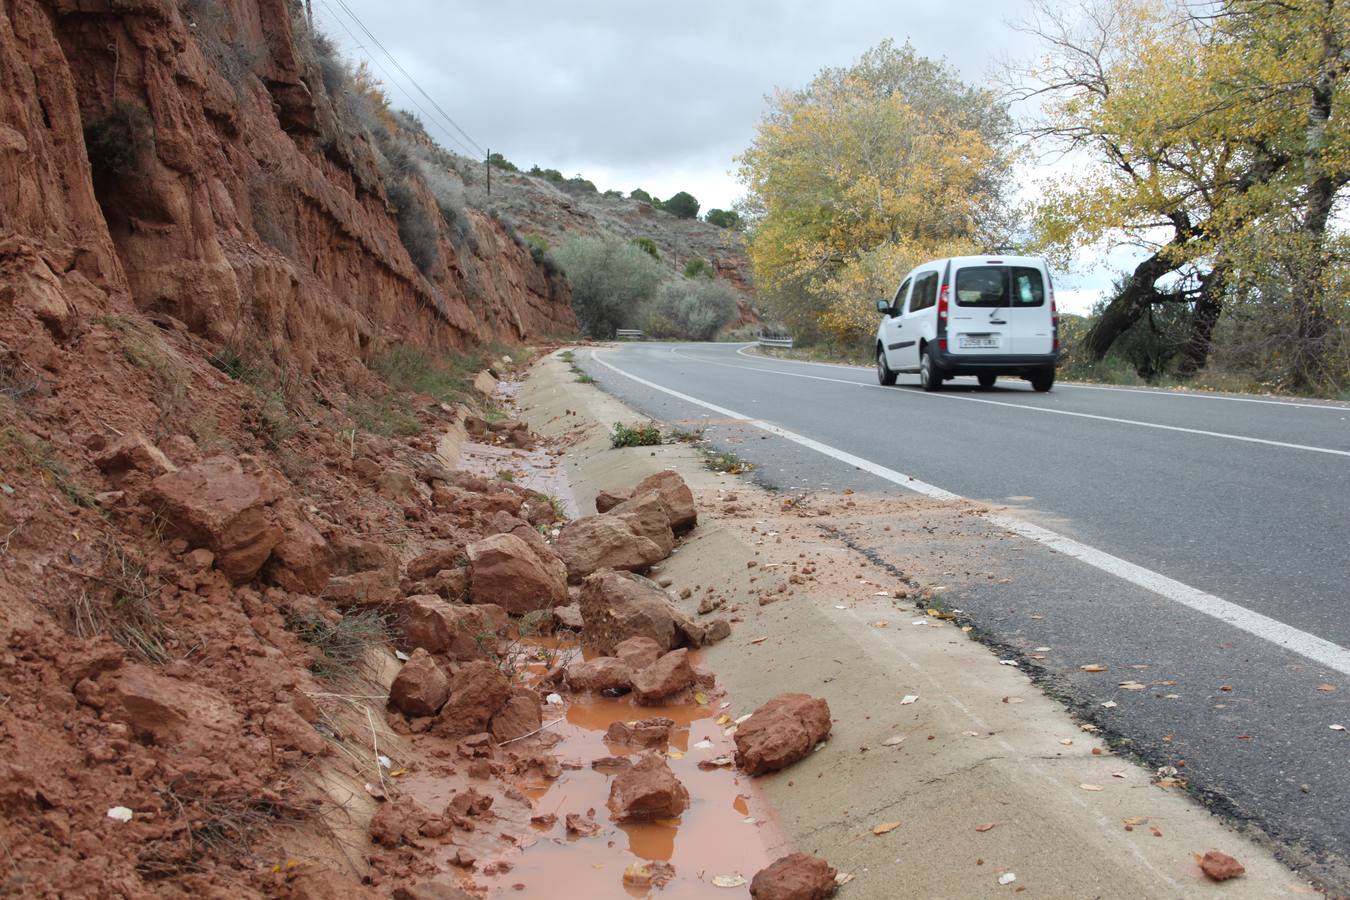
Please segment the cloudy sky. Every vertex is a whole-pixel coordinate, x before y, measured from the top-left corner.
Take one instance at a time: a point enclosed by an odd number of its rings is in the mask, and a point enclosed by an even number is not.
[[[348,14],[349,9],[476,144],[499,152],[525,169],[533,163],[590,178],[601,190],[643,188],[662,198],[687,189],[707,208],[729,207],[742,192],[734,174],[735,158],[748,144],[773,88],[804,86],[820,68],[847,65],[883,39],[909,40],[925,55],[947,59],[970,81],[989,80],[1003,58],[1030,58],[1036,51],[1035,41],[1008,26],[1024,15],[1025,0],[913,0],[909,2],[789,0],[773,2],[687,0],[679,4],[640,4],[584,0],[556,3],[508,1],[474,4],[424,0],[313,0],[317,24],[355,58],[372,57],[394,76],[384,78],[396,105],[418,112],[399,74]],[[1065,275],[1062,306],[1085,306],[1111,278],[1100,266]],[[450,149],[466,152],[461,135],[419,113],[435,136]],[[409,88],[418,105],[431,110],[429,101]],[[1030,171],[1029,182],[1048,173]]]

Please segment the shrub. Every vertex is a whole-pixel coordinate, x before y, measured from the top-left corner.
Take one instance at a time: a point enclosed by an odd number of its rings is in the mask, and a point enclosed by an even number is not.
[[[699,202],[688,192],[680,191],[662,203],[660,208],[680,218],[692,219],[697,217],[700,206]]]
[[[560,171],[556,169],[543,169],[537,165],[533,165],[527,174],[534,176],[543,178],[554,183],[560,183],[566,180]]]
[[[705,216],[705,221],[718,227],[734,230],[740,230],[742,223],[740,215],[736,211],[713,208],[708,211]]]
[[[637,200],[644,203],[653,204],[653,197],[647,192],[640,188],[632,190],[629,195],[630,199]]]
[[[423,274],[427,274],[440,258],[437,246],[438,235],[437,230],[406,180],[395,180],[386,183],[386,190],[390,203],[394,207],[399,237],[413,262]]]
[[[608,189],[602,193],[602,197],[620,199],[623,197],[622,192],[614,189]]]
[[[492,166],[499,169],[510,172],[518,172],[519,168],[504,157],[502,153],[494,152],[488,155],[488,163]]]
[[[104,116],[93,121],[85,127],[83,134],[91,169],[96,176],[121,177],[133,174],[140,169],[144,155],[153,148],[153,125],[147,110],[143,106],[119,100]]]
[[[617,422],[613,426],[611,437],[611,447],[616,448],[660,445],[662,441],[660,429],[653,421],[642,425],[632,426]]]
[[[713,339],[722,326],[732,319],[736,313],[737,301],[735,290],[724,282],[700,278],[673,281],[662,284],[646,311],[644,331],[655,337],[672,337],[703,341]]]
[[[706,260],[700,257],[692,257],[687,263],[684,269],[684,275],[688,278],[706,277],[711,278],[715,278],[715,271],[711,264]]]
[[[659,261],[661,257],[654,241],[650,238],[643,237],[634,239],[632,243],[638,248],[655,260]]]
[[[572,291],[572,302],[581,328],[589,336],[612,339],[616,330],[636,318],[641,305],[651,297],[664,276],[662,268],[654,259],[632,244],[613,237],[578,237],[567,240],[553,255],[566,275]]]
[[[533,255],[536,251],[540,254],[546,254],[550,250],[550,246],[548,242],[543,236],[536,234],[525,234],[521,237],[523,242],[530,250]]]

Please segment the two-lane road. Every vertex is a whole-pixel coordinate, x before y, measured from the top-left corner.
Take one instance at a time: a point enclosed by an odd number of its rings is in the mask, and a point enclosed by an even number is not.
[[[935,395],[921,392],[910,375],[894,388],[880,387],[871,370],[764,358],[741,346],[636,344],[599,352],[582,364],[608,390],[657,419],[718,421],[708,433],[757,431],[765,439],[733,448],[759,464],[759,478],[785,488],[909,489],[940,497],[954,495],[1001,506],[988,519],[1025,537],[1034,554],[1013,588],[966,592],[960,603],[994,639],[1014,647],[1041,643],[1056,648],[1047,669],[1058,670],[1069,699],[1086,708],[1114,699],[1106,724],[1152,761],[1185,758],[1193,787],[1235,815],[1253,820],[1288,845],[1298,844],[1310,871],[1344,890],[1350,886],[1350,734],[1328,726],[1350,723],[1350,439],[1350,405],[1063,384],[1041,395],[1019,380],[1003,380],[989,392],[962,378]],[[1101,658],[1126,666],[1146,660],[1173,685],[1166,694],[1121,694],[1115,678],[1082,676],[1076,665]],[[1030,590],[1048,614],[1030,625],[1011,611]],[[1011,572],[1016,560],[990,561]]]

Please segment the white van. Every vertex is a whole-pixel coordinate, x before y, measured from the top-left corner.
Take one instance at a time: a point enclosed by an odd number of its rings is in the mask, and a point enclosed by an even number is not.
[[[878,379],[882,385],[893,385],[900,372],[917,372],[924,391],[940,390],[943,381],[959,375],[976,375],[981,388],[991,388],[999,375],[1022,376],[1038,391],[1049,391],[1053,385],[1059,352],[1058,319],[1051,276],[1044,259],[1007,256],[968,256],[929,261],[909,272],[892,300],[877,300],[877,308],[883,315],[877,334],[875,351]]]

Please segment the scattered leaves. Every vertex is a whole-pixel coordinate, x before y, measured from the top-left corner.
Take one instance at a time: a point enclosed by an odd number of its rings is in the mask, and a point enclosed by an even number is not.
[[[885,822],[875,825],[871,832],[875,835],[884,835],[894,830],[900,826],[900,822],[896,821],[894,822]]]

